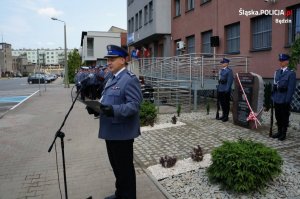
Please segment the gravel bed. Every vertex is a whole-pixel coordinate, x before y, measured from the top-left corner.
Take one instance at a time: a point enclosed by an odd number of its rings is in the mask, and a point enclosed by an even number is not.
[[[205,169],[200,169],[188,172],[183,173],[178,175],[166,178],[160,181],[160,183],[166,190],[170,195],[177,199],[219,199],[279,199],[284,198],[293,199],[300,198],[300,175],[298,171],[294,170],[292,166],[285,164],[282,168],[283,173],[278,177],[268,184],[264,191],[246,194],[237,194],[226,190],[222,190],[218,184],[211,184],[208,179]]]
[[[296,199],[300,199],[300,172],[291,165],[285,161],[282,167],[282,174],[267,185],[266,189],[262,192],[258,192],[247,194],[237,194],[220,188],[218,184],[210,184],[204,168],[198,167],[197,169],[191,170],[193,166],[187,166],[187,164],[183,162],[176,167],[181,167],[172,170],[164,168],[158,164],[148,168],[160,183],[170,195],[177,199],[221,199],[275,199],[279,198]],[[182,113],[178,119],[179,122],[194,122],[195,120],[208,119],[214,119],[215,115],[215,112],[209,114],[208,116],[204,110],[200,112]],[[290,128],[299,132],[300,130],[300,113],[291,113],[290,120]],[[160,125],[164,126],[171,123],[171,118],[175,114],[159,114],[155,125]],[[262,125],[269,125],[270,121],[270,111],[268,112],[263,112],[260,121]],[[274,115],[274,126],[276,121]],[[181,171],[176,173],[177,172],[173,170],[179,170]],[[231,114],[229,118],[232,118]]]
[[[178,160],[174,166],[170,168],[165,168],[160,164],[154,165],[147,168],[157,180],[162,180],[162,179],[176,175],[201,168],[206,168],[210,166],[211,164],[211,156],[210,154],[206,154],[203,156],[203,160],[199,162],[194,161],[190,158],[185,159],[181,160]]]

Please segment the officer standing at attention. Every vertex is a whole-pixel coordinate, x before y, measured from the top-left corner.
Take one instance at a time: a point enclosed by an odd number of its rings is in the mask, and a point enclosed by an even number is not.
[[[277,123],[278,128],[278,132],[271,137],[275,138],[278,138],[278,140],[282,141],[286,139],[286,135],[289,122],[290,110],[290,105],[296,86],[296,73],[292,70],[288,68],[289,62],[289,55],[285,54],[279,54],[279,64],[281,68],[275,71],[274,78],[273,90],[272,95],[272,99],[274,103],[275,112],[275,116]]]
[[[113,76],[109,79],[104,88],[100,102],[101,104],[99,138],[105,139],[109,160],[115,176],[116,180],[115,186],[116,190],[114,195],[106,197],[105,199],[136,199],[136,179],[133,161],[133,145],[134,139],[140,135],[140,126],[139,111],[142,100],[142,96],[140,83],[137,77],[132,73],[126,69],[126,58],[128,54],[126,50],[118,46],[112,45],[108,45],[107,48],[108,53],[105,57],[108,62],[108,66]]]
[[[222,117],[218,118],[218,120],[222,120],[224,122],[228,121],[228,117],[230,108],[230,101],[231,89],[233,81],[233,74],[232,70],[228,67],[230,60],[225,58],[223,58],[221,62],[220,61],[222,68],[219,73],[219,85],[217,86],[217,90],[220,104],[222,109]]]

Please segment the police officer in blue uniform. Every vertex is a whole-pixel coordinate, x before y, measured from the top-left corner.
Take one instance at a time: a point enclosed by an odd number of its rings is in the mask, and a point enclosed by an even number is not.
[[[220,104],[222,109],[222,115],[220,118],[216,118],[223,121],[224,122],[228,121],[228,117],[230,108],[230,101],[231,89],[233,81],[233,74],[232,70],[228,67],[230,60],[225,58],[223,58],[221,62],[220,61],[222,68],[219,72],[219,85],[217,86],[217,90]]]
[[[108,62],[109,69],[113,75],[108,81],[105,86],[100,101],[101,105],[99,138],[105,139],[109,160],[116,178],[116,182],[115,184],[116,190],[114,195],[106,197],[106,199],[136,199],[136,182],[135,171],[133,161],[133,145],[134,139],[140,135],[139,107],[142,101],[142,96],[140,83],[137,77],[132,73],[126,69],[126,58],[128,54],[126,50],[118,46],[112,45],[108,45],[107,48],[108,53],[106,57]]]
[[[276,70],[274,76],[274,82],[273,86],[272,99],[274,103],[275,112],[275,116],[277,123],[278,128],[278,132],[271,137],[275,138],[278,138],[278,140],[282,141],[286,139],[286,135],[289,122],[290,110],[290,105],[296,86],[296,73],[292,70],[288,68],[289,62],[289,55],[285,54],[279,54],[279,57],[280,69]]]

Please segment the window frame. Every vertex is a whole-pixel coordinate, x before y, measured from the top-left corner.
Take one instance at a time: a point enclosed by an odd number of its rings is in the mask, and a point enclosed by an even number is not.
[[[186,12],[193,10],[194,10],[195,6],[195,0],[186,0]]]
[[[181,16],[181,9],[180,0],[174,0],[175,2],[175,12],[174,10],[175,17]]]
[[[87,56],[89,57],[93,57],[94,55],[94,38],[92,37],[88,37],[87,40]],[[89,45],[92,44],[91,46]]]
[[[212,36],[213,31],[212,30],[208,30],[208,31],[201,32],[201,53],[203,53],[212,54],[213,52],[213,47],[212,49],[210,39]],[[207,48],[211,49],[210,50],[210,52],[207,52],[203,50]],[[205,40],[204,42],[204,36],[205,38],[206,39],[207,39],[207,41]]]
[[[297,37],[300,37],[300,4],[298,4],[292,7],[287,8],[286,10],[290,10],[292,11],[292,15],[291,15],[286,19],[291,20],[291,23],[288,23],[287,38],[287,42],[288,46],[291,46],[293,44]],[[297,35],[297,29],[299,29],[299,33]]]
[[[251,51],[259,51],[270,50],[272,47],[272,16],[268,15],[264,15],[260,16],[251,18]],[[262,42],[258,43],[260,40]],[[264,21],[261,20],[266,20]],[[267,23],[265,22],[266,21],[267,21]],[[256,42],[257,40],[257,43],[254,42]]]
[[[186,52],[190,54],[193,53],[197,52],[195,50],[195,35],[191,35],[187,37],[186,38],[186,50],[187,50]],[[193,40],[192,45],[190,45],[192,40]],[[191,52],[191,49],[193,49],[193,52]]]
[[[153,1],[150,1],[149,4],[149,9],[148,7],[149,11],[149,22],[152,22],[153,20]]]
[[[225,25],[226,41],[226,49],[225,53],[230,54],[239,54],[240,52],[240,22],[238,22],[236,23],[230,24],[226,26]],[[234,46],[234,41],[237,41],[238,45],[237,49],[231,48],[228,47],[230,46]],[[229,31],[233,31],[234,33],[229,36],[228,30]],[[237,32],[234,32],[238,26],[238,34],[234,34]]]
[[[142,27],[142,10],[140,10],[139,13],[139,23],[138,21],[139,25],[139,29],[143,28]]]
[[[144,6],[144,25],[147,25],[148,23],[148,5]]]

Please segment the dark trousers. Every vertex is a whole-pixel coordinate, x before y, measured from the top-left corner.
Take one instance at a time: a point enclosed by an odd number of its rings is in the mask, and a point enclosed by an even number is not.
[[[223,114],[222,117],[228,117],[230,108],[230,91],[229,93],[225,92],[218,92],[219,101],[222,109]]]
[[[136,179],[134,166],[133,161],[133,144],[134,140],[133,139],[129,140],[106,140],[106,144],[109,160],[113,170],[116,180],[115,187],[116,185],[116,190],[115,194],[118,198],[125,199],[136,199]]]
[[[287,128],[289,123],[290,109],[290,104],[280,104],[274,103],[275,112],[275,116],[277,123],[278,127],[281,128]]]

